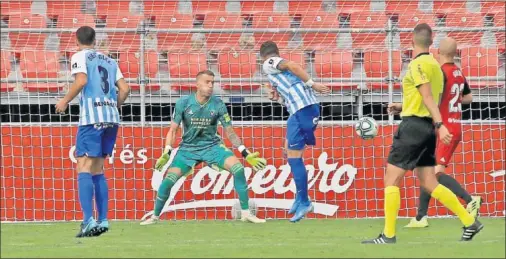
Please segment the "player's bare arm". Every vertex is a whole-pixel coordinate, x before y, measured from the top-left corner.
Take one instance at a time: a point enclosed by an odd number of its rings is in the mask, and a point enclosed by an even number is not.
[[[116,84],[118,88],[118,106],[119,106],[123,105],[126,100],[128,96],[130,91],[130,87],[129,86],[123,78],[120,78],[116,83]]]
[[[85,73],[78,73],[75,75],[75,79],[66,95],[56,104],[56,111],[57,113],[61,113],[65,112],[67,108],[69,103],[79,94],[87,83],[87,74]]]
[[[298,77],[303,81],[307,84],[306,85],[310,86],[316,91],[322,94],[329,94],[331,89],[321,83],[317,83],[313,81],[308,73],[298,64],[292,61],[286,60],[284,60],[278,64],[278,69],[284,71],[284,70],[288,70]]]
[[[227,125],[229,126],[224,127],[224,129],[228,139],[230,140],[233,146],[239,150],[248,163],[252,166],[255,171],[263,170],[265,168],[266,164],[266,160],[263,158],[261,158],[259,153],[257,152],[252,153],[243,145],[242,141],[238,135],[236,133],[232,125]]]
[[[390,103],[392,104],[388,104],[387,108],[387,112],[392,115],[397,115],[401,113],[402,109],[402,103]]]
[[[419,86],[418,90],[421,94],[424,105],[426,106],[432,117],[435,123],[442,123],[442,118],[438,106],[434,100],[432,94],[431,87],[431,83],[426,83]],[[438,131],[439,137],[444,144],[449,144],[453,136],[448,130],[445,125],[441,125]]]
[[[242,144],[243,146],[242,141],[236,133],[232,125],[229,125],[224,128],[226,134],[228,139],[230,140],[234,148],[239,148]]]

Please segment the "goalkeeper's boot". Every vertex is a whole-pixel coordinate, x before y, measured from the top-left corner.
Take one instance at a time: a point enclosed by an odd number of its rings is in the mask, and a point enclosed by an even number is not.
[[[88,221],[84,222],[81,223],[80,229],[77,235],[75,236],[78,238],[86,237],[90,237],[94,235],[93,234],[98,226],[98,225],[96,221],[92,216]]]
[[[378,237],[373,239],[361,241],[363,242],[360,243],[365,244],[395,244],[396,242],[396,238],[395,236],[391,238],[386,237],[382,232]]]
[[[261,219],[252,214],[251,213],[249,210],[242,210],[241,213],[241,221],[245,222],[258,223],[265,223],[266,221],[265,219]]]
[[[476,219],[474,223],[470,226],[468,227],[463,227],[464,231],[462,235],[461,241],[471,241],[473,237],[477,234],[483,229],[484,225]]]
[[[428,219],[427,221],[427,216],[423,216],[419,221],[415,218],[417,217],[411,219],[411,221],[404,227],[407,228],[424,228],[429,226]]]
[[[109,225],[108,220],[103,220],[99,222],[98,221],[98,226],[94,232],[94,236],[99,236],[104,233],[108,231],[109,229]]]
[[[298,195],[296,195],[294,202],[292,205],[292,206],[288,212],[288,214],[292,214],[296,213],[297,209],[298,208],[300,204],[300,200]]]
[[[307,213],[312,212],[314,208],[312,203],[310,200],[309,202],[305,204],[301,202],[295,214],[290,220],[290,222],[294,223],[299,221],[307,215]]]
[[[477,218],[479,214],[479,210],[482,203],[482,198],[478,196],[473,196],[472,199],[472,201],[468,204],[466,208],[467,212],[473,216],[475,218]]]
[[[140,225],[149,225],[158,223],[159,219],[159,217],[157,216],[152,215],[152,216],[141,222]]]

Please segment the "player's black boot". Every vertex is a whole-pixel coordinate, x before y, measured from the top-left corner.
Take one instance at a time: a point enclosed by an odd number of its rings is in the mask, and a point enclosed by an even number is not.
[[[468,227],[463,227],[464,231],[462,235],[461,241],[471,241],[473,237],[477,234],[483,229],[484,225],[480,222],[477,220],[475,220],[475,221],[472,225]]]
[[[386,237],[382,232],[378,237],[373,239],[361,241],[363,242],[360,243],[365,244],[395,244],[396,242],[396,238],[395,236],[391,238]]]
[[[85,222],[81,223],[79,230],[79,233],[75,236],[78,238],[87,237],[91,237],[96,230],[98,225],[96,221],[92,218],[91,217],[85,225]]]

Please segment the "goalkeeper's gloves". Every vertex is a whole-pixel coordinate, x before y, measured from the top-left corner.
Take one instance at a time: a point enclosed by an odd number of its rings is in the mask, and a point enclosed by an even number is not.
[[[258,171],[263,170],[266,166],[266,161],[264,158],[258,157],[260,156],[259,152],[250,153],[249,149],[248,151],[244,145],[241,145],[238,149],[246,160],[249,165],[251,165],[254,170],[254,171]]]
[[[155,165],[155,169],[159,171],[161,171],[166,164],[167,164],[170,159],[170,155],[172,150],[172,147],[170,146],[166,146],[162,155],[162,156],[159,157]]]

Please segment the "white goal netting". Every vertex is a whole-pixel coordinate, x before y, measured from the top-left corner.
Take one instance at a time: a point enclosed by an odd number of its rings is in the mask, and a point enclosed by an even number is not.
[[[110,219],[139,219],[152,210],[155,191],[163,176],[163,172],[155,172],[153,166],[161,152],[174,105],[178,98],[195,90],[194,77],[199,70],[210,69],[216,73],[215,93],[226,102],[235,125],[246,145],[262,154],[269,162],[265,171],[254,174],[246,169],[254,204],[260,217],[284,218],[294,196],[290,170],[282,153],[287,113],[284,108],[264,97],[261,85],[268,80],[261,72],[258,51],[263,41],[274,40],[281,49],[281,56],[299,63],[318,81],[331,85],[332,95],[319,97],[322,107],[317,146],[307,149],[305,156],[310,182],[310,194],[317,206],[310,217],[323,218],[383,217],[383,176],[390,143],[399,118],[386,115],[385,104],[401,100],[401,79],[412,56],[410,32],[421,21],[433,26],[435,36],[432,52],[436,56],[439,41],[449,35],[459,42],[458,62],[471,85],[475,103],[463,107],[463,140],[454,157],[449,170],[473,195],[481,195],[485,201],[481,214],[485,216],[503,216],[505,208],[505,126],[506,112],[505,91],[505,1],[391,1],[387,0],[325,1],[201,1],[197,0],[161,1],[144,0],[20,1],[2,0],[1,5],[1,106],[1,221],[33,221],[76,220],[82,218],[77,197],[77,175],[73,155],[79,110],[76,98],[65,115],[55,114],[54,105],[70,86],[70,57],[77,51],[74,36],[75,29],[83,25],[93,26],[97,32],[96,49],[117,60],[132,89],[131,95],[121,110],[123,120],[113,157],[107,159],[106,172],[110,189]],[[230,174],[201,167],[174,187],[163,217],[174,219],[229,219],[236,199]],[[409,172],[403,182],[401,216],[413,216],[418,202],[418,180]],[[381,124],[379,134],[373,141],[359,140],[352,127],[353,122],[363,116],[373,117]],[[440,216],[449,215],[449,211],[432,202],[429,215]]]

